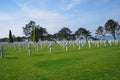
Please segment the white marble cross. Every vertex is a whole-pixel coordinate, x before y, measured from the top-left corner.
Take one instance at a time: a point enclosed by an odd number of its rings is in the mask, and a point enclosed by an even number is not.
[[[89,40],[88,43],[89,48],[91,48],[91,42]]]
[[[28,54],[31,55],[31,44],[28,44]]]
[[[39,49],[39,43],[37,43],[37,52]]]
[[[66,42],[66,51],[68,51],[68,42]]]
[[[52,53],[53,43],[51,41],[49,45],[50,51],[50,55]]]
[[[79,51],[81,48],[81,42],[79,40]]]
[[[110,39],[108,42],[111,47],[112,45],[112,43]]]
[[[14,42],[14,50],[16,50],[16,44]]]
[[[22,44],[20,44],[19,47],[19,51],[22,52]]]
[[[104,41],[104,47],[106,47],[106,41]]]
[[[99,49],[99,41],[97,41],[97,46]]]

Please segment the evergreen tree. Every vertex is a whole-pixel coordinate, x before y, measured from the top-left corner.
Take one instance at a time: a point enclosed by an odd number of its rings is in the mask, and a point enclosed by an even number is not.
[[[33,37],[33,42],[38,42],[37,30],[36,26],[35,28],[34,26]]]
[[[9,30],[9,37],[8,41],[9,43],[13,42],[13,39],[11,30]]]

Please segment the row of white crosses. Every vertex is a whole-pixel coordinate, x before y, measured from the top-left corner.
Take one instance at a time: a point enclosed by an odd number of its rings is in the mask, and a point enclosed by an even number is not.
[[[30,55],[31,53],[32,46],[36,47],[37,51],[39,51],[39,46],[41,46],[41,48],[47,46],[50,48],[50,55],[52,52],[53,43],[49,41],[41,41],[37,43],[30,43],[28,46],[28,51]]]
[[[71,41],[57,41],[57,43],[61,46],[66,49],[67,52],[69,47],[70,42]]]
[[[13,44],[10,43],[5,43],[8,44],[9,46],[14,45],[14,50],[16,50],[16,46],[18,46],[19,45],[19,51],[21,52],[22,51],[22,48],[25,43],[26,45],[30,43],[33,44],[34,46],[37,46],[37,52],[39,50],[39,46],[41,46],[42,49],[42,46],[46,46],[46,45],[49,45],[50,41],[44,41],[43,42],[42,41],[37,43],[28,42],[26,43],[26,42],[13,43]],[[108,40],[108,41],[88,41],[88,47],[91,48],[92,45],[95,45],[95,46],[99,47],[101,44],[104,44],[105,47],[106,47],[107,43],[111,46],[113,45],[117,45],[118,44],[118,40]],[[66,46],[68,46],[68,43],[69,45],[73,45],[73,48],[75,44],[79,46],[79,49],[80,49],[80,47],[83,47],[85,45],[85,41],[57,41],[57,43],[64,47],[63,48],[66,48]],[[67,44],[67,45],[66,45]]]
[[[83,47],[84,46],[86,42],[84,41],[57,41],[58,44],[64,48],[66,48],[66,51],[68,51],[69,46],[71,46],[75,47],[76,44],[79,48],[80,51],[81,47]]]
[[[108,46],[113,46],[113,45],[117,46],[119,41],[117,40],[107,40],[109,41],[103,40],[99,40],[101,41],[88,41],[88,45],[90,49],[92,46],[93,45],[97,46],[99,49],[100,45],[104,45],[104,47],[106,47],[108,43]]]
[[[113,45],[117,46],[119,41],[117,40],[111,40],[105,41],[107,40],[94,41],[90,40],[92,41],[88,41],[87,43],[89,48],[92,48],[93,44],[94,45],[98,48],[102,45],[104,45],[104,47],[109,46],[113,46]],[[73,45],[74,48],[75,44],[79,47],[79,51],[86,43],[86,41],[57,41],[58,44],[64,48],[66,48],[66,51],[68,51],[68,44],[69,46]]]
[[[19,52],[22,52],[23,47],[26,45],[29,45],[25,48],[28,49],[28,54],[31,55],[32,53],[32,46],[36,47],[37,51],[39,50],[39,46],[40,44],[41,48],[44,46],[49,46],[50,50],[50,55],[52,52],[53,46],[53,42],[51,41],[42,41],[37,43],[31,42],[21,42],[7,43],[1,43],[8,46],[14,48],[15,51],[17,46],[19,48]],[[3,47],[1,46],[0,50],[2,57],[1,55],[2,59],[4,56]]]
[[[32,53],[32,46],[36,47],[37,51],[39,51],[39,46],[41,46],[41,48],[45,46],[48,46],[50,51],[50,55],[53,51],[54,42],[50,41],[41,41],[37,43],[29,42],[21,42],[7,43],[8,42],[3,43],[5,42],[1,43],[0,44],[1,45],[3,46],[0,46],[0,51],[2,60],[4,57],[4,49],[3,45],[6,45],[11,47],[11,45],[14,49],[15,51],[17,46],[18,48],[19,46],[19,52],[22,52],[23,47],[27,46],[26,47],[27,50],[28,48],[28,54],[31,55]],[[116,45],[114,46],[118,45],[118,42],[120,41],[116,40],[107,40],[109,41],[103,40],[99,40],[101,41],[89,41],[87,42],[89,48],[92,48],[93,44],[94,45],[99,48],[102,44],[103,45],[105,46],[103,47],[110,46]],[[69,46],[73,46],[73,48],[76,44],[77,45],[79,50],[87,43],[85,41],[57,41],[58,44],[64,48],[65,48],[66,52],[67,51],[69,50]]]
[[[79,48],[79,50],[84,46],[86,42],[84,41],[77,41],[75,42],[76,44]]]

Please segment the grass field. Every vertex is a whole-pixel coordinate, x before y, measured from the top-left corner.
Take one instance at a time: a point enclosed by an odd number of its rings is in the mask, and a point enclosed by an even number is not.
[[[26,48],[23,49],[21,53],[20,53],[18,48],[14,51],[13,47],[10,47],[6,46],[4,47],[8,50],[5,51],[5,57],[4,59],[0,59],[0,80],[120,80],[120,44],[117,46],[111,46],[106,47],[102,46],[99,48],[93,47],[90,49],[86,46],[82,48],[81,49],[81,50],[78,49],[78,45],[73,48],[72,46],[69,47],[69,51],[67,53],[64,48],[63,48],[57,44],[55,44],[53,51],[54,52],[50,55],[48,46],[46,46],[42,48],[39,49],[39,51],[36,51],[36,48],[33,47],[32,50],[32,54],[30,57]]]

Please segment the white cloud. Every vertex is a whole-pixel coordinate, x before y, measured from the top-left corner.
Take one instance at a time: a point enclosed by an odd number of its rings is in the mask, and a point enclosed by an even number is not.
[[[21,8],[22,12],[24,15],[26,17],[32,20],[34,20],[38,23],[36,24],[39,24],[44,27],[48,30],[48,32],[53,34],[53,33],[58,31],[60,28],[65,26],[66,23],[67,25],[70,19],[70,16],[68,15],[61,14],[55,11],[51,11],[41,10],[37,8],[32,7],[28,7],[28,5],[26,4],[19,4],[19,5]]]
[[[64,19],[67,17],[55,11],[41,10],[38,8],[31,7],[27,4],[23,3],[25,4],[18,3],[20,4],[18,4],[21,9],[22,12],[24,16],[34,19],[38,19],[51,22],[53,21],[62,20],[60,19]]]
[[[38,22],[35,24],[41,24],[39,25],[46,28],[48,32],[53,34],[53,33],[58,31],[62,26],[63,28],[62,24],[63,26],[67,21],[69,17],[65,15],[63,15],[55,11],[50,11],[40,10],[37,8],[35,8],[27,6],[27,4],[23,3],[25,4],[18,3],[20,4],[18,4],[20,8],[19,12],[14,12],[14,14],[12,13],[6,13],[0,14],[0,17],[2,17],[0,20],[3,21],[5,21],[5,23],[1,23],[0,27],[1,26],[5,26],[6,27],[1,27],[5,30],[0,32],[4,33],[0,36],[1,37],[8,37],[8,32],[11,28],[13,34],[16,36],[22,36],[23,34],[23,32],[22,27],[26,24],[31,20],[36,21],[34,22]]]
[[[71,0],[66,9],[69,10],[73,8],[82,2],[82,0]]]
[[[33,7],[36,5],[32,5],[32,4],[28,2],[30,1],[24,2],[20,0],[19,1],[15,0],[17,5],[19,6],[19,12],[9,13],[0,13],[0,27],[2,26],[1,30],[0,28],[0,33],[2,33],[2,35],[0,35],[0,37],[7,37],[8,35],[8,30],[11,29],[13,34],[15,34],[17,36],[22,36],[23,34],[22,27],[26,24],[31,20],[35,21],[37,23],[35,24],[40,24],[40,26],[45,27],[50,34],[52,33],[52,34],[59,31],[61,28],[65,26],[70,28],[73,32],[77,30],[78,28],[83,27],[84,27],[91,31],[94,31],[96,27],[100,25],[104,25],[105,21],[109,19],[110,18],[112,18],[120,22],[119,20],[120,16],[119,14],[120,10],[118,9],[111,10],[107,10],[91,11],[92,12],[86,11],[82,11],[78,10],[78,12],[72,13],[70,13],[64,14],[65,11],[62,12],[58,10],[49,10],[41,9],[38,7]],[[65,9],[64,10],[70,10],[74,8],[80,4],[83,3],[84,0],[68,0],[68,3],[64,3],[64,5],[60,7]],[[67,0],[62,0],[65,1]]]

